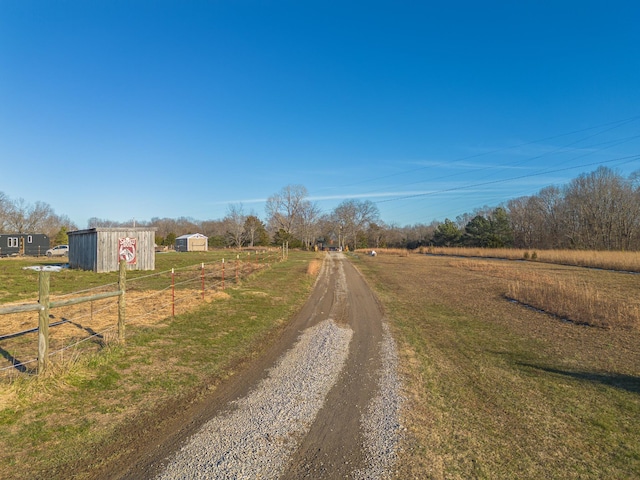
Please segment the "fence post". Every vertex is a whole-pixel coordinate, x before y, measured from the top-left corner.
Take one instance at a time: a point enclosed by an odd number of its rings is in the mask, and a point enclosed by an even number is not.
[[[202,300],[204,300],[205,296],[205,276],[204,263],[201,263],[201,276],[202,296]]]
[[[175,315],[175,273],[174,268],[172,268],[171,273],[171,281],[172,301],[172,317],[176,316]]]
[[[236,285],[239,281],[239,253],[236,257],[235,268],[235,279]]]
[[[50,279],[50,272],[39,271],[39,300],[40,306],[39,315],[38,338],[38,365],[37,372],[40,374],[46,371],[48,364],[49,337],[49,301]]]
[[[224,292],[225,288],[225,262],[223,257],[222,262],[222,289]]]
[[[121,293],[118,298],[118,337],[121,344],[125,344],[125,329],[126,307],[125,290],[126,292],[126,261],[121,259],[119,266],[119,289]]]

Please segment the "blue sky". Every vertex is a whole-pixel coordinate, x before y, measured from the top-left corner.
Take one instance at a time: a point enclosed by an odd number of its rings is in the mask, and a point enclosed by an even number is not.
[[[287,185],[302,184],[325,213],[349,198],[375,201],[386,224],[407,225],[442,220],[567,182],[604,164],[626,176],[640,167],[640,3],[635,1],[505,1],[501,2],[303,1],[63,1],[0,0],[0,190],[12,198],[45,202],[83,228],[90,217],[116,220],[191,217],[197,220],[222,219],[231,203],[264,217],[264,201]]]

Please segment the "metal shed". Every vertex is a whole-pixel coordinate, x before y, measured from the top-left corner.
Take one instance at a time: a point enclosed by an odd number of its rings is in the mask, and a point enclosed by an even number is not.
[[[71,268],[90,270],[101,273],[119,270],[119,263],[121,259],[127,261],[127,270],[155,270],[155,228],[138,227],[108,228],[97,227],[89,229],[68,232],[69,244],[69,263]]]
[[[175,250],[179,252],[194,251],[208,251],[208,237],[199,233],[195,233],[193,234],[187,234],[176,238],[175,243]]]
[[[0,234],[0,256],[17,255],[21,255],[36,256],[45,255],[46,250],[50,248],[50,241],[47,235],[43,234],[38,234],[22,233],[20,234]]]

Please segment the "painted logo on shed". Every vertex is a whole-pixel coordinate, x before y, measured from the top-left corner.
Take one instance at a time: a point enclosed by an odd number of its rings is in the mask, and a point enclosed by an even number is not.
[[[128,264],[136,264],[137,260],[137,239],[135,238],[125,237],[127,238],[119,238],[118,252],[119,260],[124,260]]]

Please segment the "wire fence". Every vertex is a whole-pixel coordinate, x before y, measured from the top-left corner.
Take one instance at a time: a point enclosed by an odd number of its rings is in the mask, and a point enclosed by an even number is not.
[[[238,283],[253,273],[282,260],[282,255],[273,252],[251,259],[241,259],[239,254],[235,259],[193,265],[126,279],[126,289],[120,296],[119,283],[112,283],[59,295],[52,295],[48,300],[51,304],[46,325],[39,324],[38,316],[43,309],[40,296],[37,303],[5,306],[0,306],[0,378],[36,374],[42,368],[44,355],[48,362],[61,362],[124,340],[124,325],[147,326],[159,325],[176,315],[186,312],[204,303],[218,300],[228,296],[224,289]],[[121,302],[126,303],[126,322],[119,326]],[[44,329],[48,335],[47,350],[43,355],[41,344]]]

